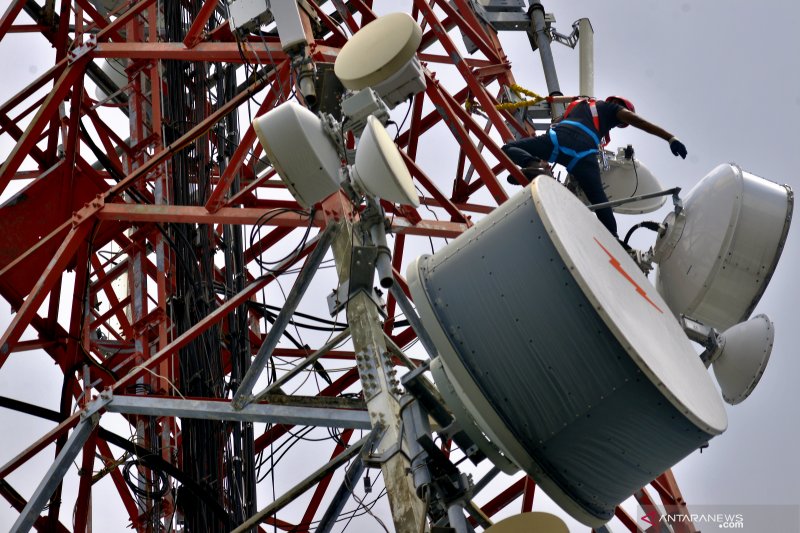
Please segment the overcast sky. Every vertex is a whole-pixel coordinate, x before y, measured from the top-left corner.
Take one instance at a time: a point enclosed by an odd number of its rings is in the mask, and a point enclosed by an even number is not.
[[[546,3],[546,10],[555,12],[559,32],[569,34],[572,21],[587,16],[595,29],[596,91],[598,97],[616,94],[632,99],[641,115],[679,136],[690,154],[685,161],[672,156],[666,142],[630,128],[614,132],[613,145],[634,144],[637,155],[667,187],[680,186],[686,191],[719,163],[735,162],[752,173],[800,189],[795,151],[800,137],[800,76],[797,58],[800,53],[795,34],[800,23],[799,3],[775,0],[756,2],[742,0],[675,2],[655,0],[572,0]],[[775,345],[768,368],[754,394],[740,406],[728,407],[729,428],[702,453],[695,452],[674,469],[688,504],[800,504],[800,459],[796,450],[800,427],[797,411],[800,364],[796,347],[798,331],[796,273],[800,267],[800,247],[796,227],[790,234],[784,254],[773,279],[755,313],[767,313],[775,323]],[[36,369],[21,367],[20,358],[12,357],[0,372],[0,393],[7,394],[13,383],[14,397],[54,408],[58,405],[58,390],[41,390],[44,379],[60,382],[55,369],[42,358]],[[4,101],[13,93],[51,64],[52,54],[46,46],[15,54],[12,37],[0,44],[0,64],[13,83],[0,84],[0,100]],[[535,91],[546,92],[538,60],[521,34],[503,34],[501,38],[519,83]],[[24,439],[15,432],[3,431],[0,439],[1,463],[52,426],[47,424],[0,412],[6,428],[24,425]],[[564,94],[577,93],[577,53],[558,45],[553,46]],[[621,235],[639,218],[618,216]],[[0,526],[16,514],[0,508]],[[667,210],[647,218],[661,221]],[[651,244],[645,239],[636,242],[643,247]],[[0,326],[8,323],[6,310]]]

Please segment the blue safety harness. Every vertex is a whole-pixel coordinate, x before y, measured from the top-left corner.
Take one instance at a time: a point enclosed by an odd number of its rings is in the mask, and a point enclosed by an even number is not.
[[[567,120],[563,120],[549,130],[549,137],[553,144],[553,150],[548,161],[553,164],[559,155],[563,154],[572,158],[566,166],[567,172],[571,172],[577,163],[587,156],[598,153],[598,148],[590,149],[578,152],[570,148],[559,145],[558,139],[555,130],[556,127],[563,125],[577,126],[591,137],[597,147],[600,145],[600,141],[596,133],[585,125],[575,121]]]

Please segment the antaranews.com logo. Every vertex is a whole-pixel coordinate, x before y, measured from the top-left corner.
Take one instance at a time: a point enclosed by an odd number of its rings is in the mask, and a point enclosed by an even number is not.
[[[637,522],[643,531],[681,531],[680,525],[691,523],[698,532],[709,533],[720,531],[732,531],[750,533],[778,532],[783,533],[800,533],[800,505],[692,505],[688,509],[675,506],[646,506],[637,508]]]
[[[698,514],[694,513],[686,514],[662,514],[655,510],[651,510],[644,513],[640,518],[644,522],[652,526],[660,524],[670,525],[677,524],[691,523],[698,529],[706,525],[723,529],[737,529],[742,530],[745,528],[744,515],[740,513],[736,514],[718,513],[712,514]]]

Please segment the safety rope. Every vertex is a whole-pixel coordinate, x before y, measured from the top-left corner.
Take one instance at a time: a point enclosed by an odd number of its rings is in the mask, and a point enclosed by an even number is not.
[[[496,109],[513,111],[524,107],[528,107],[539,103],[547,99],[546,98],[534,92],[524,88],[516,84],[512,84],[507,87],[516,94],[520,98],[524,95],[531,98],[517,102],[508,102],[495,105]]]
[[[535,105],[547,99],[548,98],[515,84],[507,86],[517,97],[522,98],[522,96],[529,96],[530,99],[523,100],[516,102],[507,102],[496,104],[494,109],[503,110],[514,111],[521,108]],[[470,113],[474,113],[486,116],[482,111],[477,103],[469,99],[465,103],[466,110]]]

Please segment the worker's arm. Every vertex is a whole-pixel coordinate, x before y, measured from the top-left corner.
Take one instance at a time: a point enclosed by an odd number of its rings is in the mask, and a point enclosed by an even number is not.
[[[646,120],[628,109],[623,108],[618,111],[617,116],[618,119],[625,124],[630,125],[668,141],[674,136],[662,128]]]
[[[623,108],[618,111],[617,117],[621,122],[635,127],[653,135],[661,138],[665,140],[669,143],[672,153],[685,159],[687,152],[684,144],[669,132],[658,126],[646,120],[630,110]]]

